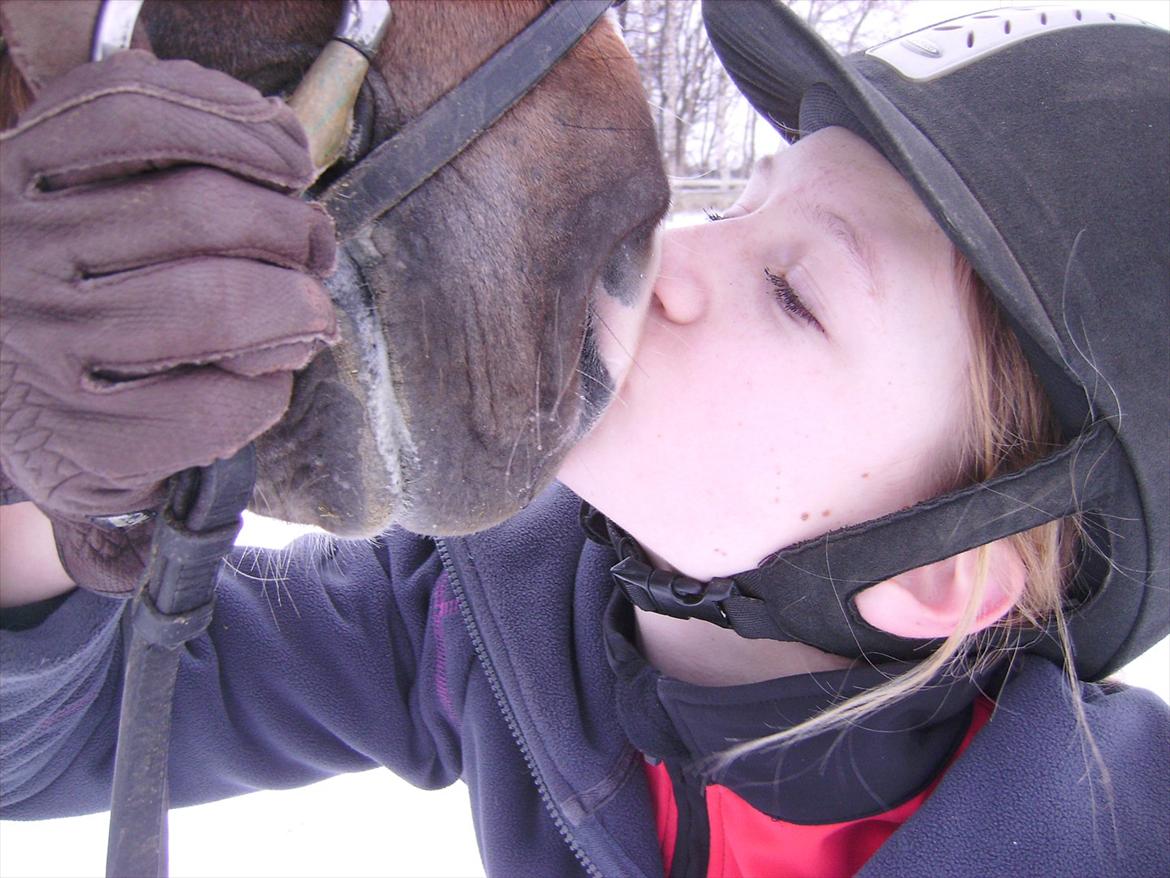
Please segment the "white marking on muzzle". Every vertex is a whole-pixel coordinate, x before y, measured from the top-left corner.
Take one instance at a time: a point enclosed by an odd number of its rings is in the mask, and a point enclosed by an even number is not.
[[[382,257],[374,251],[368,230],[357,233],[339,249],[337,270],[324,282],[335,304],[348,315],[357,333],[359,373],[356,377],[373,431],[375,447],[390,481],[389,487],[396,497],[403,499],[402,455],[407,454],[412,462],[417,462],[417,454],[401,412],[390,374],[388,349],[371,293],[348,249],[355,248],[377,260]]]

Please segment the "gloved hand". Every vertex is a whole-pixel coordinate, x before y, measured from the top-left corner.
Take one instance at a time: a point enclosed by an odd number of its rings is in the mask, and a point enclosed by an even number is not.
[[[11,481],[61,524],[57,541],[110,556],[110,536],[94,532],[86,518],[154,508],[163,500],[163,481],[175,472],[228,456],[277,422],[288,406],[294,371],[337,336],[333,307],[318,279],[332,269],[335,251],[332,223],[323,211],[292,196],[313,176],[302,130],[289,108],[222,73],[133,51],[75,69],[47,86],[14,127],[0,135],[0,298],[0,466]],[[69,573],[84,583],[85,572],[64,558]],[[122,552],[135,540],[117,536]]]

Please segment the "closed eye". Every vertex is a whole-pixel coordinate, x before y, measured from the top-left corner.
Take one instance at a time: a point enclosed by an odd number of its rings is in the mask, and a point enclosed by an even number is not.
[[[770,293],[788,313],[825,334],[825,330],[814,315],[807,308],[787,279],[783,274],[775,274],[765,267],[764,274],[770,285]]]

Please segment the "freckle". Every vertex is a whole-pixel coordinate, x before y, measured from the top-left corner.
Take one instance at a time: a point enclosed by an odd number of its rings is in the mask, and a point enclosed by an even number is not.
[[[806,521],[808,520],[810,516],[808,512],[803,512],[800,517],[802,521]]]
[[[831,513],[831,509],[824,509],[826,510],[822,510],[821,515],[823,517],[829,517]]]
[[[861,478],[864,479],[868,479],[870,475],[870,473],[869,472],[865,472],[861,474]]]

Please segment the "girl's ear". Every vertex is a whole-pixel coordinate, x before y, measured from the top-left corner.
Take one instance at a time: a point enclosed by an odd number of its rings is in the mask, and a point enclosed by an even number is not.
[[[857,608],[864,621],[896,636],[915,638],[933,638],[946,637],[956,630],[979,579],[979,552],[987,551],[985,584],[969,634],[981,630],[1002,619],[1015,605],[1024,590],[1026,571],[1017,551],[1005,538],[984,547],[973,549],[929,565],[911,570],[862,591],[854,598]]]

